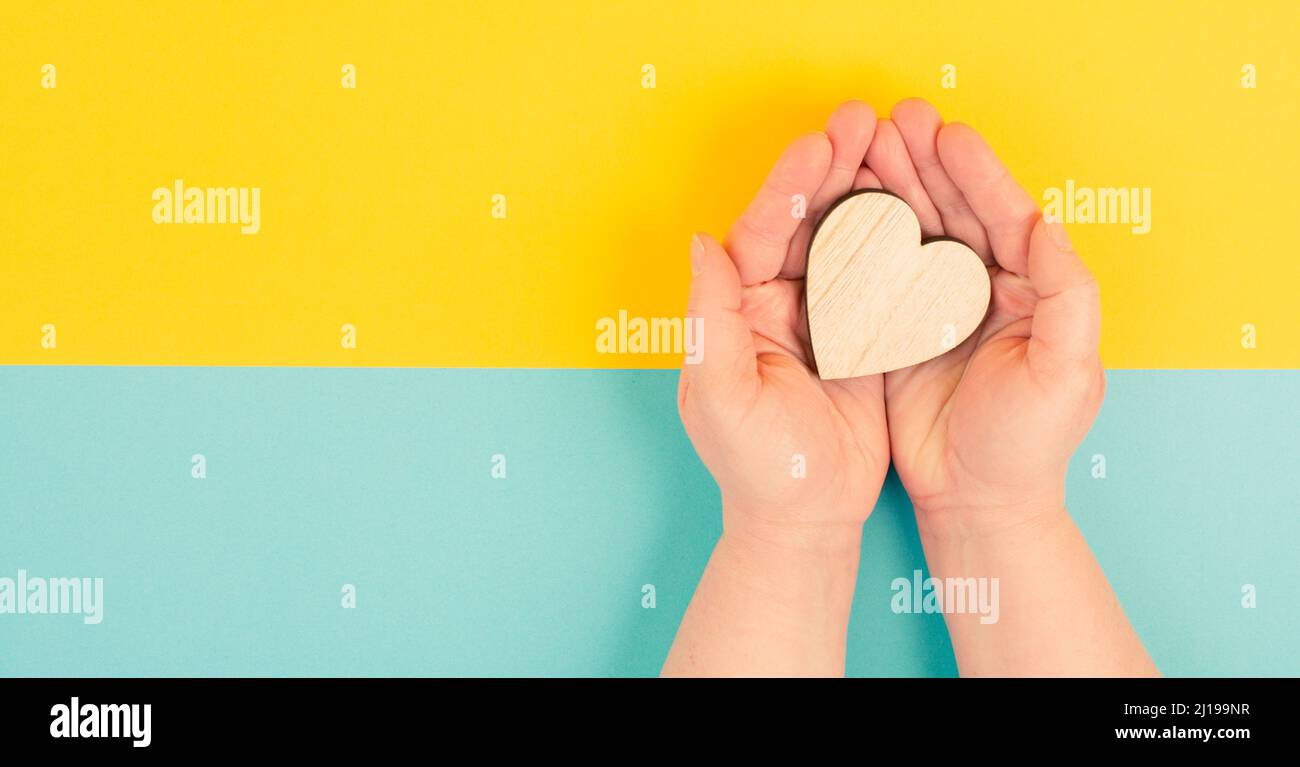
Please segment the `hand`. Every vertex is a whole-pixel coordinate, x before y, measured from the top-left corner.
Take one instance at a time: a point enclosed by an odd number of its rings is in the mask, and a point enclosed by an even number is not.
[[[678,397],[680,414],[691,441],[722,490],[724,528],[663,667],[664,675],[839,675],[844,673],[846,636],[857,572],[862,525],[876,502],[890,459],[881,376],[822,382],[810,367],[811,355],[803,297],[805,250],[819,212],[854,185],[875,129],[875,114],[864,104],[850,101],[831,115],[826,132],[800,137],[785,151],[752,203],[734,225],[725,248],[706,235],[696,235],[691,244],[692,283],[688,316],[703,320],[702,359],[683,368]]]
[[[940,357],[884,376],[892,460],[914,504],[922,531],[949,533],[998,530],[1026,523],[1042,515],[1063,512],[1065,475],[1069,458],[1087,432],[1103,399],[1104,373],[1098,354],[1100,308],[1097,284],[1071,246],[1061,224],[1044,222],[1039,209],[973,128],[960,124],[944,125],[936,109],[917,98],[900,103],[878,126],[865,162],[885,188],[903,197],[918,215],[924,237],[949,235],[969,244],[986,262],[992,286],[990,308],[982,325],[967,340]]]
[[[723,491],[725,528],[664,667],[664,674],[841,674],[861,526],[876,499],[890,454],[914,505],[928,563],[935,577],[993,577],[1003,584],[1000,617],[990,626],[975,612],[945,612],[959,668],[964,675],[1153,675],[1156,670],[1082,537],[1063,509],[1066,464],[1096,415],[1105,385],[1098,354],[1099,299],[1095,283],[1057,224],[1045,224],[1036,206],[971,128],[943,125],[933,107],[910,100],[895,108],[892,121],[875,122],[865,105],[848,103],[832,116],[827,136],[804,137],[788,150],[728,240],[731,255],[705,236],[693,248],[691,315],[705,318],[704,361],[684,370],[678,403],[689,435]],[[938,359],[886,375],[822,383],[811,370],[801,285],[810,226],[828,203],[851,188],[885,188],[903,197],[917,213],[924,235],[952,235],[973,247],[989,266],[993,295],[987,318],[970,338]],[[790,197],[815,189],[807,221],[788,219]],[[792,479],[788,467],[795,452],[807,456],[808,479]]]
[[[810,366],[811,355],[804,304],[804,268],[808,238],[821,210],[853,187],[875,129],[875,113],[861,102],[848,102],[834,112],[824,133],[809,134],[795,141],[781,156],[758,194],[731,230],[725,248],[706,235],[697,235],[691,244],[692,283],[688,316],[703,319],[703,357],[699,364],[684,366],[679,387],[679,413],[697,451],[722,490],[725,535],[772,543],[820,546],[840,544],[858,549],[862,524],[874,506],[890,461],[881,376],[822,382]],[[807,216],[798,218],[798,199],[806,200]]]

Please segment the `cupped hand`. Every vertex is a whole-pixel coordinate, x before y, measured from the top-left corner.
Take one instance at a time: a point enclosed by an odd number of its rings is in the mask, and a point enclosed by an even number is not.
[[[692,280],[688,316],[703,320],[702,358],[683,367],[678,396],[680,414],[691,441],[722,490],[725,532],[773,541],[822,544],[829,535],[857,549],[861,525],[873,508],[890,461],[882,375],[822,382],[812,368],[804,298],[804,257],[812,227],[824,207],[855,186],[876,127],[875,115],[867,105],[850,101],[834,111],[824,132],[801,136],[785,150],[752,202],[732,228],[724,246],[705,234],[691,240]]]
[[[1098,353],[1100,313],[1098,286],[1070,243],[1061,224],[1045,222],[1034,200],[1020,187],[984,140],[966,124],[944,124],[935,108],[915,98],[896,105],[889,120],[879,121],[865,163],[884,188],[904,198],[917,214],[924,236],[950,235],[970,245],[987,263],[992,288],[990,306],[983,324],[961,344],[936,359],[885,375],[885,392],[892,456],[898,473],[915,506],[922,531],[994,530],[1025,522],[1028,518],[1063,508],[1065,472],[1069,458],[1087,432],[1103,399],[1104,374]]]

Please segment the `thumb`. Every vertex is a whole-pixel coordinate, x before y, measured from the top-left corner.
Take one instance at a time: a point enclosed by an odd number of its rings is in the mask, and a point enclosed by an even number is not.
[[[741,284],[736,266],[724,248],[708,234],[699,233],[692,238],[690,248],[692,279],[684,333],[692,336],[691,348],[687,348],[683,367],[681,398],[702,396],[707,400],[730,400],[754,394],[759,384],[754,343],[749,327],[741,313]]]
[[[1028,257],[1028,278],[1038,297],[1033,316],[1030,342],[1028,351],[1030,363],[1039,369],[1060,370],[1076,367],[1097,360],[1100,329],[1100,298],[1097,282],[1073,248],[1063,225],[1059,222],[1049,222],[1040,217],[1031,232]]]

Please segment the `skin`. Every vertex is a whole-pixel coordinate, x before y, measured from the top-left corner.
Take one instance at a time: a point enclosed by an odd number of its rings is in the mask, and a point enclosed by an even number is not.
[[[721,489],[724,529],[663,668],[664,675],[838,675],[844,672],[845,641],[863,524],[874,506],[891,459],[914,505],[928,563],[934,577],[998,577],[1000,584],[1000,620],[987,626],[971,613],[945,615],[962,675],[1124,675],[1156,672],[1082,537],[1064,509],[1064,483],[1068,460],[1094,420],[1104,392],[1104,373],[1097,351],[1100,313],[1097,286],[1059,224],[1049,224],[976,131],[961,124],[944,125],[933,106],[909,99],[882,121],[862,102],[848,102],[833,112],[825,132],[806,135],[791,143],[722,245],[703,233],[692,239],[690,316],[702,318],[705,328],[703,361],[683,368],[678,399],[684,428]],[[852,188],[885,188],[906,200],[918,216],[924,236],[947,234],[969,244],[988,264],[993,296],[987,318],[969,339],[939,358],[882,376],[822,382],[813,371],[802,296],[807,244],[813,225],[829,203]],[[796,194],[809,202],[803,220],[791,213]]]

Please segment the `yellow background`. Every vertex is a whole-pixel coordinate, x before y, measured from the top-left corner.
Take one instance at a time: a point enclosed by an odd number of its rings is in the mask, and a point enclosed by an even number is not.
[[[624,309],[641,316],[679,316],[684,308],[689,234],[698,228],[724,234],[788,139],[821,125],[838,101],[862,97],[883,114],[900,98],[917,94],[983,131],[1036,199],[1051,185],[1152,187],[1153,230],[1137,237],[1124,225],[1074,225],[1071,235],[1103,284],[1105,362],[1117,368],[1300,367],[1298,200],[1300,105],[1296,4],[1095,3],[1091,4],[854,2],[569,3],[6,3],[0,19],[0,363],[593,367],[667,367],[677,357],[596,354],[595,321]],[[241,236],[237,226],[155,225],[150,192],[179,178],[194,186],[261,186],[261,234]],[[1242,349],[1239,330],[1246,321],[1258,326],[1258,349]],[[40,327],[58,325],[58,349],[40,349]],[[341,324],[358,326],[358,349],[340,348]],[[57,90],[40,89],[41,66],[57,66]],[[357,90],[339,87],[344,63],[357,65]],[[1257,65],[1258,88],[1241,88],[1241,66]],[[495,193],[508,195],[508,218],[489,215]],[[939,87],[944,64],[956,65],[957,89]],[[641,67],[656,66],[657,88],[643,90]]]

